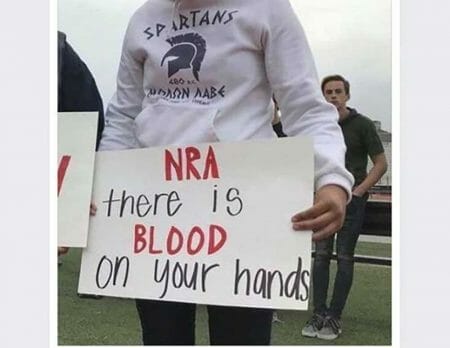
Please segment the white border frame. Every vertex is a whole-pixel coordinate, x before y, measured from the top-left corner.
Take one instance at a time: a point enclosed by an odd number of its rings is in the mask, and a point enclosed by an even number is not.
[[[392,283],[391,303],[392,309],[392,332],[391,341],[392,347],[400,347],[400,179],[399,162],[400,154],[399,150],[400,140],[400,0],[391,0],[392,12],[391,11],[392,25],[392,69],[392,111],[391,115],[392,129],[392,166],[391,170],[392,174],[392,240],[392,271],[391,275]]]
[[[49,9],[50,25],[49,40],[50,66],[50,89],[49,93],[50,111],[49,119],[50,139],[50,144],[49,153],[50,161],[49,165],[50,169],[50,173],[56,173],[53,177],[51,175],[49,188],[50,194],[49,214],[50,220],[50,251],[49,280],[50,278],[49,305],[50,320],[49,337],[50,347],[58,347],[58,284],[57,280],[58,266],[57,264],[58,260],[56,251],[57,249],[57,182],[56,178],[57,168],[57,113],[58,93],[57,52],[57,0],[49,0]]]

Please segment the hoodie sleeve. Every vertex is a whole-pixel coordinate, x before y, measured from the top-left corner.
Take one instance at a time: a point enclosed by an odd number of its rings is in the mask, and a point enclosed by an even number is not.
[[[265,55],[266,73],[281,111],[284,131],[289,136],[303,135],[312,137],[314,145],[315,163],[315,186],[316,190],[328,184],[337,184],[346,190],[350,201],[354,181],[353,176],[345,169],[345,156],[346,148],[341,129],[337,123],[338,113],[334,106],[326,102],[322,95],[311,51],[303,30],[288,0],[271,0],[266,2],[269,14],[262,33],[262,43]]]
[[[58,33],[58,45],[61,49],[58,53],[58,77],[59,81],[58,92],[58,112],[87,111],[98,111],[98,120],[96,144],[96,149],[98,149],[99,144],[104,125],[104,116],[103,103],[93,75],[88,68],[69,43],[65,41],[65,35]]]
[[[117,78],[117,86],[116,91],[107,107],[105,115],[105,126],[100,144],[99,150],[120,150],[133,148],[137,148],[138,146],[135,136],[134,126],[134,120],[142,109],[142,102],[144,98],[143,81],[143,57],[135,47],[136,36],[133,29],[133,17],[128,26],[123,43]]]

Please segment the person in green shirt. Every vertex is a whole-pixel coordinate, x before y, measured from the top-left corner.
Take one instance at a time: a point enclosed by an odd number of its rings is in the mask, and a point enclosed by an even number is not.
[[[387,163],[382,143],[376,131],[376,127],[371,119],[360,114],[354,109],[347,106],[347,102],[350,98],[350,83],[340,75],[332,75],[324,78],[321,85],[326,100],[337,108],[339,115],[339,124],[343,133],[347,149],[345,161],[346,168],[351,172],[355,179],[355,183],[352,192],[352,199],[348,206],[343,227],[337,234],[336,242],[337,260],[337,270],[332,297],[328,307],[326,303],[329,283],[329,270],[334,241],[334,236],[324,240],[316,242],[316,254],[313,265],[313,297],[314,313],[301,332],[303,336],[332,340],[337,338],[342,332],[341,316],[352,285],[354,260],[354,251],[363,223],[366,202],[369,195],[368,190],[378,182],[387,169]],[[367,172],[368,157],[374,163],[371,170]]]

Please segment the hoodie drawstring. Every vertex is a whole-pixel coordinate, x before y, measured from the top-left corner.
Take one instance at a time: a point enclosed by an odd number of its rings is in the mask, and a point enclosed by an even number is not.
[[[169,23],[170,29],[167,33],[167,39],[168,39],[172,36],[173,30],[173,24],[175,21],[175,17],[177,13],[179,13],[181,4],[180,0],[174,0],[173,8],[172,11],[171,22]]]

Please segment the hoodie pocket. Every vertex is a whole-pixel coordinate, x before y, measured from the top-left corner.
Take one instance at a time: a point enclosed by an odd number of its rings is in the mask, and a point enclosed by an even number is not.
[[[214,142],[219,141],[214,129],[214,121],[218,113],[218,109],[193,105],[173,104],[158,102],[153,104],[149,104],[135,119],[135,134],[140,146],[145,147],[172,145],[177,145],[181,146],[195,143]]]

